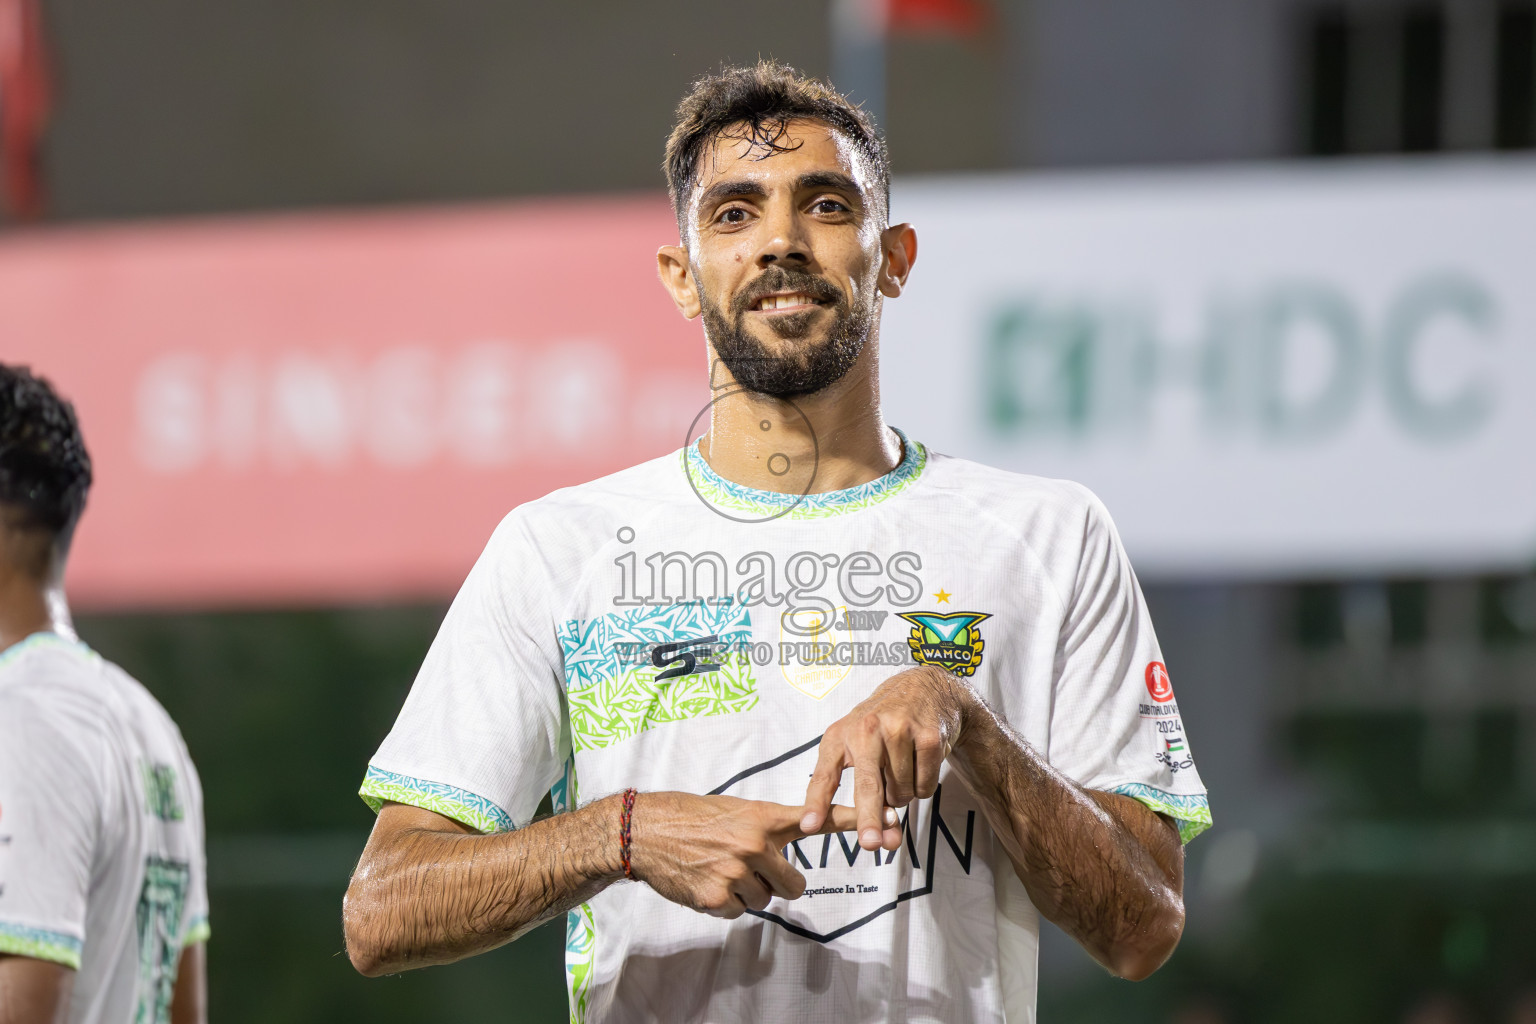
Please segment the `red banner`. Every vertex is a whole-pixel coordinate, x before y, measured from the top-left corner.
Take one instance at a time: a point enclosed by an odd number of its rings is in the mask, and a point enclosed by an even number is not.
[[[310,215],[169,225],[35,231],[0,240],[0,360],[29,364],[76,403],[98,476],[72,555],[67,580],[72,600],[82,606],[309,603],[449,596],[502,515],[521,501],[674,450],[708,397],[700,330],[680,318],[656,280],[654,251],[677,235],[664,197],[547,202],[426,212]]]
[[[0,194],[9,213],[18,220],[33,220],[43,215],[45,201],[40,163],[40,149],[52,102],[49,64],[42,23],[43,12],[39,0],[0,0]]]
[[[890,32],[913,35],[943,34],[974,35],[988,22],[990,11],[984,0],[888,0],[886,11],[886,24]]]

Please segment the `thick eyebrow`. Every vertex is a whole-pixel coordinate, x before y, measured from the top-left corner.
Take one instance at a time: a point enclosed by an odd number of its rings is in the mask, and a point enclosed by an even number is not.
[[[828,171],[815,171],[801,176],[796,183],[798,191],[820,188],[830,188],[845,192],[856,198],[862,204],[865,199],[864,192],[853,178],[840,172]]]
[[[708,211],[723,201],[731,198],[744,197],[767,198],[767,190],[759,183],[752,180],[725,180],[713,184],[701,195],[696,208],[701,212]]]

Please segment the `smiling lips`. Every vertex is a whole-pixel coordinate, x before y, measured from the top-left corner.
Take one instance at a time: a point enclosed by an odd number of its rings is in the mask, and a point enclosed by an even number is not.
[[[811,295],[804,293],[792,293],[765,296],[752,306],[754,311],[771,312],[786,310],[794,310],[819,307],[822,303]]]

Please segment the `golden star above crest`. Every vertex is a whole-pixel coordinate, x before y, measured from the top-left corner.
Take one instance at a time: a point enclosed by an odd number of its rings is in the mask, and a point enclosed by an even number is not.
[[[949,603],[949,600],[952,595],[945,591],[941,587],[941,590],[933,595],[937,603]]]

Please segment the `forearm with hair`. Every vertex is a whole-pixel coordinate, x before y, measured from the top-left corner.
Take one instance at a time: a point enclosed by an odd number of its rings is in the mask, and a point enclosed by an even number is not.
[[[1183,929],[1182,846],[1172,825],[1130,798],[1084,789],[1054,769],[974,693],[967,701],[961,736],[949,759],[978,802],[1038,911],[1077,939],[1104,966],[1122,977],[1145,978],[1170,955]]]
[[[371,977],[456,960],[500,946],[588,899],[624,875],[619,857],[618,798],[609,798],[575,811],[541,819],[517,831],[488,835],[444,831],[412,824],[372,836],[347,893],[344,916],[349,956],[359,971]]]

